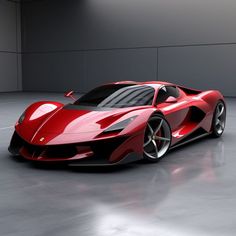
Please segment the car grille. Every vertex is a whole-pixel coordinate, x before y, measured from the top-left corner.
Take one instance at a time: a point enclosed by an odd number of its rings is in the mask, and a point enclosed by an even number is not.
[[[88,149],[89,148],[93,154],[91,158],[85,158],[85,162],[93,162],[95,161],[101,163],[107,163],[112,152],[127,139],[127,137],[117,138],[112,139],[89,142],[74,144],[52,145],[46,145],[42,146],[30,144],[24,140],[15,132],[11,144],[11,148],[18,150],[21,150],[29,156],[33,158],[41,157],[46,158],[53,159],[58,159],[62,158],[67,159],[71,158],[80,153],[80,150]],[[80,162],[83,162],[81,159]]]
[[[27,152],[30,156],[35,157],[39,157],[39,156],[43,157],[52,158],[70,158],[76,155],[77,154],[77,150],[75,145],[55,145],[39,146],[26,143],[23,146],[23,147]]]

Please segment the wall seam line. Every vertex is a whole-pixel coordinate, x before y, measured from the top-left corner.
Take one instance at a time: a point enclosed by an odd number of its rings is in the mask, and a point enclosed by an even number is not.
[[[126,50],[145,49],[153,49],[170,48],[189,47],[195,47],[214,46],[221,46],[236,45],[236,43],[232,42],[233,43],[222,43],[196,44],[170,45],[155,46],[139,47],[131,47],[121,48],[123,47],[117,48],[106,48],[88,49],[73,49],[59,50],[35,51],[23,51],[22,54],[41,54],[56,53],[60,53],[77,52],[81,52],[98,51],[102,51],[121,50]]]

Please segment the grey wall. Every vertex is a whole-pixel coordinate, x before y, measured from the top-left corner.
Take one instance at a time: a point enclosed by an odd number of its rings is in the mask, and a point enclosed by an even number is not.
[[[50,53],[31,53],[23,55],[23,84],[25,90],[50,91],[64,91],[72,89],[83,92],[103,83],[114,81],[134,79],[138,81],[147,80],[151,79],[156,81],[157,71],[157,49],[114,49],[112,50],[90,51],[81,52],[81,51]]]
[[[0,92],[14,91],[21,90],[22,85],[21,84],[21,64],[20,45],[21,47],[20,38],[20,7],[18,3],[11,2],[4,0],[0,0]]]
[[[110,81],[121,80],[165,80],[202,89],[211,88],[221,90],[225,95],[236,96],[236,78],[236,60],[236,30],[235,26],[236,18],[236,2],[232,0],[174,0],[69,0],[60,0],[56,1],[43,0],[22,3],[23,76],[23,90],[58,91],[62,91],[73,88],[83,92],[98,84]]]

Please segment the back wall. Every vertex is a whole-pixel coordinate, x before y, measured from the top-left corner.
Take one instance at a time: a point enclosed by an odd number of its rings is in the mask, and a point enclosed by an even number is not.
[[[19,3],[9,1],[5,0],[0,0],[0,92],[18,91],[22,89],[21,70],[21,52],[20,19],[20,7]]]
[[[41,1],[22,2],[22,22],[23,78],[23,89],[29,91],[62,91],[74,89],[80,92],[84,92],[99,84],[119,80],[164,80],[200,89],[219,89],[227,96],[236,96],[236,78],[236,32],[235,28],[236,16],[236,2],[231,0],[174,0],[80,0],[60,0],[56,1],[42,0]]]

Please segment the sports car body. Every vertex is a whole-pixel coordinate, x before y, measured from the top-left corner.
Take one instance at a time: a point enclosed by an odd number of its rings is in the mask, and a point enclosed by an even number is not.
[[[71,92],[66,95],[72,97],[75,101],[65,105],[59,102],[45,101],[36,102],[28,107],[20,117],[15,126],[15,131],[10,142],[9,151],[14,155],[19,155],[28,160],[46,162],[66,162],[71,165],[113,165],[126,163],[144,159],[155,162],[164,156],[170,148],[176,147],[185,143],[207,135],[217,137],[221,136],[225,128],[226,110],[224,98],[220,92],[215,90],[207,91],[200,91],[165,82],[154,81],[150,82],[123,81],[104,85],[94,89],[76,100]]]

